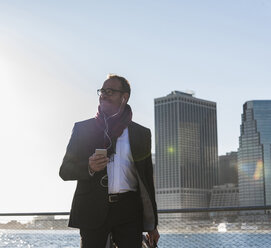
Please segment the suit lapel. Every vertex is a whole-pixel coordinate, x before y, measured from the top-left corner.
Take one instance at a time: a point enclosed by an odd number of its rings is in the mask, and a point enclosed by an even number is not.
[[[144,129],[138,127],[141,127],[136,124],[137,123],[131,122],[131,123],[128,127],[129,137],[130,147],[134,162],[138,162],[144,160],[149,154],[148,155],[148,150],[146,145],[147,143],[145,135]]]

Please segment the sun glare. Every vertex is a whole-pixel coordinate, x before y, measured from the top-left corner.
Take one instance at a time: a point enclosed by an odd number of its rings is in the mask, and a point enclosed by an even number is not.
[[[256,165],[254,176],[254,180],[258,180],[262,178],[263,174],[263,164],[262,160],[259,160]]]
[[[170,153],[170,154],[174,153],[174,148],[171,146],[169,146],[168,149],[168,153]]]

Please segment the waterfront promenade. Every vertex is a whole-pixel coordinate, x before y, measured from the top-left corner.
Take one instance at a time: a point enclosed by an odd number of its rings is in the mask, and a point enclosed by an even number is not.
[[[212,247],[217,248],[226,247],[230,248],[265,247],[271,247],[271,225],[270,216],[267,212],[271,207],[252,207],[248,208],[227,208],[205,209],[197,209],[159,210],[159,229],[161,236],[159,243],[159,248],[177,248],[181,247],[190,248]],[[58,248],[62,247],[68,248],[79,247],[79,233],[77,229],[72,229],[67,227],[68,217],[68,213],[4,213],[0,214],[0,247],[8,247],[12,248],[17,247]],[[257,209],[257,214],[254,213]]]

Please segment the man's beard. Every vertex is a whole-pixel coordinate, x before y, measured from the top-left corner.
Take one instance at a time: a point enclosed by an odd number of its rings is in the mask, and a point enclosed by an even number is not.
[[[113,104],[110,101],[104,100],[100,102],[100,106],[103,113],[107,116],[113,115],[114,114],[118,112],[120,107],[120,106],[111,105]]]

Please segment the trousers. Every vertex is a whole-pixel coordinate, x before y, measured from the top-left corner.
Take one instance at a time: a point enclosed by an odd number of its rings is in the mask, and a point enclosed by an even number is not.
[[[119,193],[120,197],[113,197],[114,202],[108,202],[109,208],[108,214],[105,223],[100,227],[96,229],[80,229],[81,243],[81,248],[105,248],[108,236],[111,233],[113,241],[117,246],[119,248],[142,248],[142,233],[143,229],[142,216],[142,206],[140,198],[138,192],[129,192],[127,193],[120,194]]]

